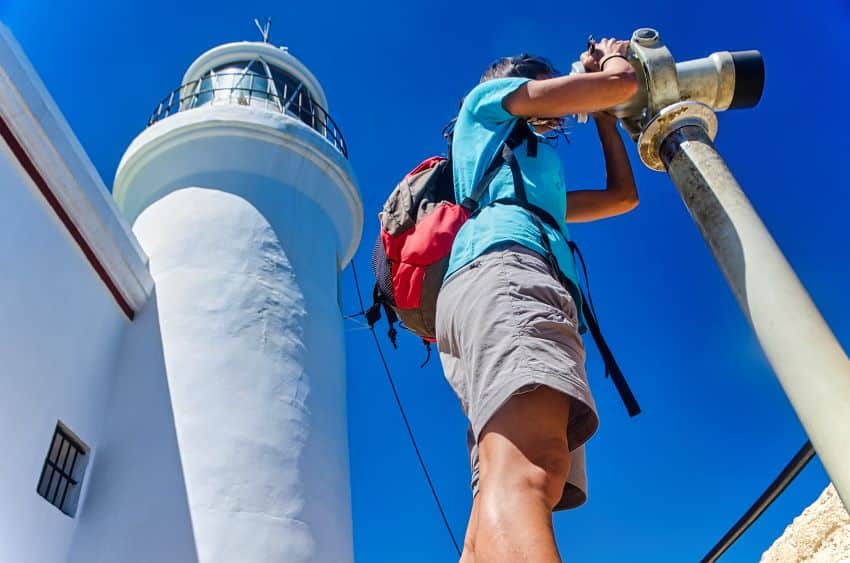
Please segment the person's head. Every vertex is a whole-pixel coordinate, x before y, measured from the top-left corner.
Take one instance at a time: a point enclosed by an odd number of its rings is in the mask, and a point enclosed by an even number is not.
[[[523,53],[515,56],[504,57],[493,62],[481,76],[480,83],[499,78],[516,77],[534,79],[545,79],[560,75],[552,63],[543,57]],[[538,133],[546,133],[552,131],[563,133],[564,121],[562,117],[539,116],[528,120]]]
[[[542,57],[523,53],[518,55],[500,58],[492,63],[481,76],[480,82],[484,82],[495,78],[516,77],[521,77],[533,79],[549,78],[559,74],[551,62]]]

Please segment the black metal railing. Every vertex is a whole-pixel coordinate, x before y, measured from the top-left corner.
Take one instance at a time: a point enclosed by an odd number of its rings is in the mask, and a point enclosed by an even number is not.
[[[344,157],[348,158],[348,150],[341,131],[327,111],[315,102],[302,83],[271,79],[251,72],[231,72],[211,74],[182,85],[162,99],[148,120],[148,127],[174,113],[211,104],[229,104],[259,107],[289,115],[303,122],[319,133],[338,150]]]
[[[812,444],[807,440],[806,442],[767,489],[709,552],[701,561],[701,563],[713,563],[731,547],[743,534],[767,509],[799,474],[816,454]]]

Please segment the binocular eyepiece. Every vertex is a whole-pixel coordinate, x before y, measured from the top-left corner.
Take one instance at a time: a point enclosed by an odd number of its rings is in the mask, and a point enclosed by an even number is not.
[[[756,50],[746,50],[748,51],[724,52],[716,53],[710,56],[709,59],[729,56],[732,60],[731,80],[733,84],[731,101],[726,109],[744,109],[756,106],[760,100],[763,92],[765,77],[764,62],[760,52]],[[677,70],[680,76],[680,80],[690,72],[697,76],[704,74],[697,64],[700,60],[677,63]],[[692,71],[688,68],[692,66],[696,68]],[[718,111],[722,108],[714,108]]]
[[[725,51],[714,53],[704,58],[675,63],[675,68],[678,85],[679,99],[674,101],[694,101],[704,103],[716,111],[754,107],[760,101],[764,84],[764,64],[760,53],[754,50],[733,52]],[[653,76],[649,75],[654,69],[643,64],[639,56],[632,59],[637,72],[644,79],[641,83],[648,86],[648,98],[645,93],[640,102],[645,103],[652,99]],[[622,107],[629,106],[631,100]]]

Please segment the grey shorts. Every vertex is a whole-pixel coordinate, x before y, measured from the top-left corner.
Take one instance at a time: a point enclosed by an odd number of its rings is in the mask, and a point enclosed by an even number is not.
[[[584,368],[585,350],[579,333],[577,307],[572,297],[553,275],[546,259],[518,244],[488,252],[453,273],[444,283],[437,302],[437,340],[445,376],[459,398],[470,425],[468,433],[473,495],[478,493],[478,440],[484,426],[498,409],[513,395],[544,384],[573,398],[567,432],[568,443],[571,451],[571,470],[562,498],[555,511],[580,506],[588,498],[583,445],[598,428],[598,418]]]

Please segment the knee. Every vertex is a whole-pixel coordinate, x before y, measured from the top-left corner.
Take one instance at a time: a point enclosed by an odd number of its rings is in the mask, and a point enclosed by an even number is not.
[[[489,484],[489,492],[500,495],[507,494],[531,495],[539,498],[550,508],[554,508],[560,500],[570,471],[570,457],[567,444],[565,439],[552,439],[537,443],[524,451],[524,455],[508,456],[490,469],[486,484],[482,482],[482,490]],[[482,481],[484,469],[482,465]]]
[[[525,486],[533,492],[541,496],[550,508],[554,508],[560,500],[569,475],[571,463],[569,452],[566,444],[562,443],[543,451],[529,462],[521,473]]]

